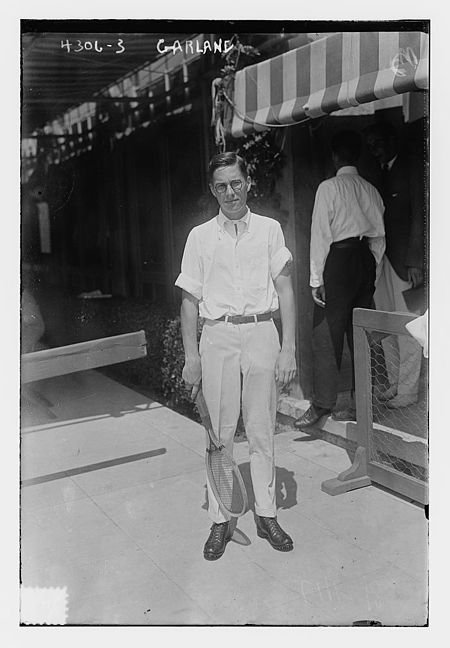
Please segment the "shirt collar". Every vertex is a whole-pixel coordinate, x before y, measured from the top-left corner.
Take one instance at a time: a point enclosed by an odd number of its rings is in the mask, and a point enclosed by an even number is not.
[[[248,229],[250,221],[250,216],[251,212],[247,207],[247,211],[241,219],[235,220],[230,219],[225,216],[221,209],[220,209],[217,217],[217,221],[219,225],[222,229],[225,229],[226,222],[231,224],[236,223],[245,223],[244,229]]]
[[[344,174],[359,175],[358,172],[357,168],[354,166],[349,166],[351,165],[347,166],[344,166],[338,169],[337,173],[336,171],[336,176],[338,176]]]

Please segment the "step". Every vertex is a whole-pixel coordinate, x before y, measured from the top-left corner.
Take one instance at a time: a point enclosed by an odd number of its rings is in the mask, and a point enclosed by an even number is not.
[[[402,431],[374,423],[373,429],[374,433],[373,441],[377,447],[389,448],[389,454],[408,463],[427,469],[428,465],[428,445],[427,440]],[[346,422],[342,421],[335,421],[330,416],[322,418],[318,424],[304,429],[301,431],[317,437],[353,452],[358,444],[358,436],[357,423],[353,421]],[[293,421],[298,418],[308,409],[311,402],[283,395],[278,402],[278,417],[281,422],[292,425]]]

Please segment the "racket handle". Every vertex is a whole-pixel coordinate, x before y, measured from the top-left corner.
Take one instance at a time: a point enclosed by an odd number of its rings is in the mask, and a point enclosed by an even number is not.
[[[203,424],[207,423],[211,424],[210,421],[210,417],[209,413],[204,397],[201,387],[197,394],[195,401],[196,406],[198,410],[203,423]]]
[[[195,403],[199,412],[201,418],[202,424],[207,432],[209,436],[210,441],[215,449],[219,449],[223,447],[220,443],[214,432],[209,412],[204,397],[202,390],[200,388],[195,399]]]

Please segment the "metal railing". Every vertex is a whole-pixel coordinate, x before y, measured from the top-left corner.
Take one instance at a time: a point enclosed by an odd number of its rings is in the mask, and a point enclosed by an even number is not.
[[[427,365],[422,356],[422,349],[405,327],[416,315],[355,308],[353,316],[354,348],[355,352],[355,388],[357,416],[356,433],[357,448],[352,467],[334,479],[323,482],[322,489],[331,494],[336,494],[374,483],[379,484],[415,501],[425,504],[428,500],[428,396]]]

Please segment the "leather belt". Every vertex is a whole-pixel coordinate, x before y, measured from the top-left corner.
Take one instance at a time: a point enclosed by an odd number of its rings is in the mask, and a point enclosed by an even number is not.
[[[223,321],[234,324],[242,324],[262,321],[266,321],[272,319],[273,315],[271,311],[262,314],[248,315],[224,315],[216,319],[215,321]]]
[[[332,243],[330,247],[339,248],[354,248],[358,247],[362,245],[368,245],[368,238],[363,236],[362,238],[358,237],[352,237],[336,242]]]

